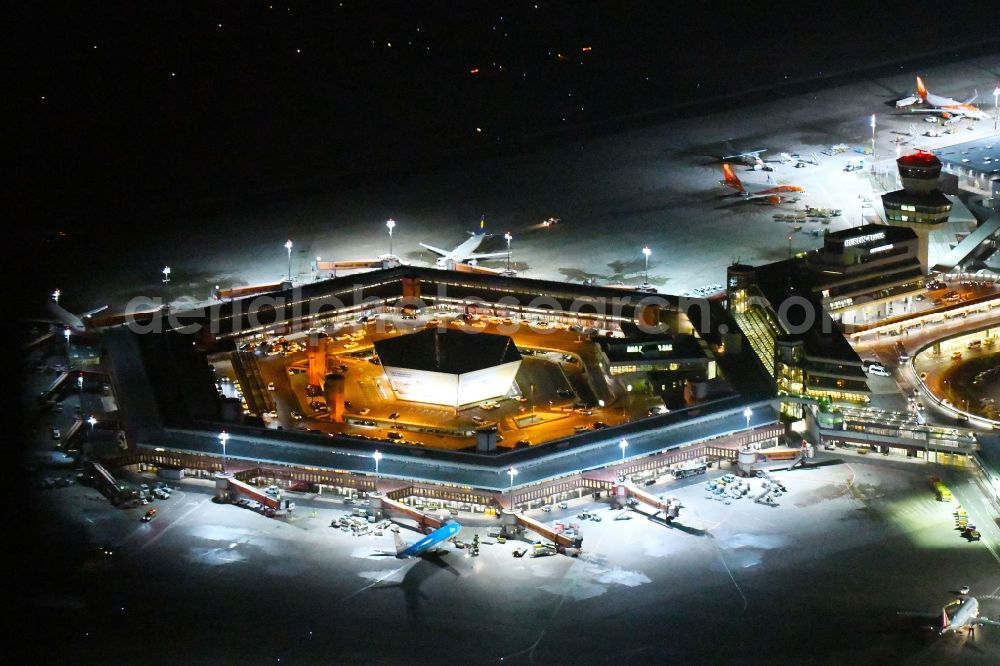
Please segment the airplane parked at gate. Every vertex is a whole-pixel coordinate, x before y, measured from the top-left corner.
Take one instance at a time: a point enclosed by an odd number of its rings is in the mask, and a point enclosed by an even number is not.
[[[73,334],[80,335],[85,333],[88,329],[87,324],[85,320],[90,318],[91,316],[107,309],[107,305],[85,312],[80,315],[73,314],[58,304],[58,300],[61,292],[57,289],[53,293],[48,303],[49,311],[56,317],[57,321],[51,323],[58,323],[69,329]]]
[[[483,229],[485,222],[481,220],[479,232],[468,232],[471,237],[450,251],[439,248],[423,243],[418,243],[423,247],[439,255],[436,261],[437,268],[447,268],[449,263],[466,263],[475,265],[479,259],[496,258],[509,256],[506,251],[486,253],[478,253],[474,252],[489,235]]]
[[[768,149],[757,149],[752,151],[740,152],[735,152],[730,155],[723,156],[719,159],[724,162],[733,162],[745,165],[754,170],[760,170],[769,171],[773,169],[767,166],[761,156]],[[732,146],[727,143],[727,148],[733,150]]]
[[[768,203],[774,205],[781,203],[782,199],[794,194],[799,195],[806,194],[803,187],[795,185],[778,185],[769,174],[767,186],[743,184],[733,171],[731,165],[724,163],[723,168],[724,179],[718,182],[733,189],[746,200],[762,199]]]
[[[1000,622],[979,615],[979,601],[973,597],[966,597],[957,611],[950,618],[946,609],[942,609],[942,626],[939,635],[951,632],[956,632],[966,628],[973,632],[976,626],[987,625],[1000,626]]]
[[[431,549],[442,542],[457,536],[461,529],[461,524],[450,520],[441,527],[413,543],[408,545],[403,541],[398,532],[393,533],[396,549],[396,557],[402,559],[421,556],[430,553]]]
[[[978,96],[978,92],[964,102],[933,94],[926,87],[921,77],[916,77],[917,88],[914,94],[899,100],[895,104],[897,108],[907,107],[919,103],[931,108],[911,108],[910,112],[923,113],[933,113],[940,114],[945,119],[966,117],[980,120],[987,119],[987,115],[972,103]]]

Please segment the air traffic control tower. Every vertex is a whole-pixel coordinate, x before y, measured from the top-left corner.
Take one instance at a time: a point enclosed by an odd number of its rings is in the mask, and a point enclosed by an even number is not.
[[[940,191],[939,180],[942,164],[936,156],[929,152],[919,151],[897,158],[897,165],[904,189],[882,194],[883,205],[888,222],[892,226],[911,228],[918,236],[918,256],[923,274],[927,275],[929,267],[929,238],[932,233],[940,231],[946,227],[953,203]]]

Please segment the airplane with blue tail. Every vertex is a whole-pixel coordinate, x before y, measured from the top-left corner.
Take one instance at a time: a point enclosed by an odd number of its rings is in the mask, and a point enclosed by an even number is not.
[[[440,543],[457,536],[461,529],[461,525],[454,521],[450,521],[412,544],[406,544],[400,536],[398,532],[394,532],[394,539],[396,547],[396,557],[402,559],[421,556]]]

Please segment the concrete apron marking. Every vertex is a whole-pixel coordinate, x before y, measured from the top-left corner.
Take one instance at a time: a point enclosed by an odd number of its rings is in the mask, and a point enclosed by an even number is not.
[[[207,497],[200,502],[196,503],[164,529],[133,551],[132,555],[138,554],[155,543],[165,534],[176,526],[186,517],[201,507],[201,505],[210,500],[210,497]],[[132,535],[139,535],[138,530]]]

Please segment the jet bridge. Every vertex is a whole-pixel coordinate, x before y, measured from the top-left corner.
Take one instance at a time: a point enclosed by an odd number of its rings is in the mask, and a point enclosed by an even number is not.
[[[523,513],[504,511],[501,517],[501,519],[505,528],[509,525],[517,524],[555,543],[557,547],[568,548],[580,548],[582,544],[582,537],[578,536],[570,537],[555,531],[553,528],[546,525]]]
[[[386,513],[392,513],[401,514],[417,522],[420,527],[425,530],[431,530],[440,528],[445,522],[444,520],[402,503],[383,495],[375,495],[369,497],[371,503],[370,508],[377,511],[381,509]]]
[[[667,523],[678,517],[681,506],[680,502],[675,498],[663,500],[630,484],[622,483],[617,483],[613,490],[615,501],[620,504],[629,504],[629,499],[646,505],[655,509],[654,518],[660,511],[664,514],[663,518]]]

